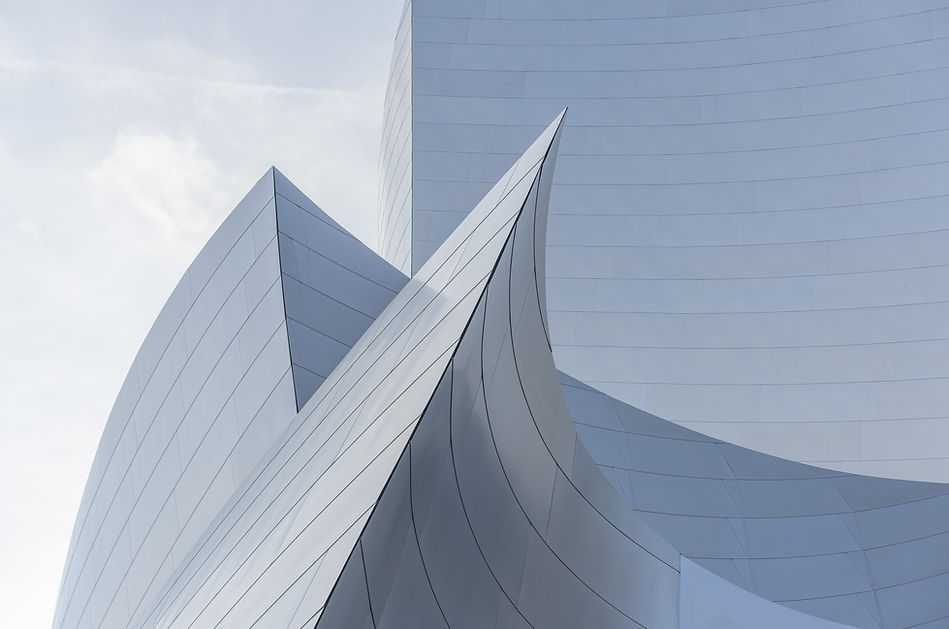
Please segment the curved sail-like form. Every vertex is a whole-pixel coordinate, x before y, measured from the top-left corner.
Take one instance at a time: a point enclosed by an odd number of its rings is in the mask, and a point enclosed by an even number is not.
[[[266,337],[251,314],[223,316],[237,332],[204,332],[226,356],[193,373],[182,368],[171,381],[183,389],[220,378],[219,369],[235,370],[237,384],[223,395],[221,411],[207,400],[183,415],[157,413],[126,454],[106,439],[100,451],[112,455],[103,471],[94,469],[67,565],[57,619],[59,627],[246,627],[496,629],[624,628],[673,629],[745,628],[802,629],[938,627],[949,619],[949,485],[872,478],[807,466],[718,441],[635,409],[556,370],[545,307],[547,210],[563,123],[561,112],[410,280],[362,247],[273,170],[229,218],[181,282],[190,287],[208,267],[232,280],[208,295],[253,295],[249,272],[239,273],[229,253],[247,236],[270,265],[259,284],[276,295],[267,319],[277,331]],[[201,430],[187,465],[161,463],[132,499],[104,490],[122,470],[110,461],[129,456],[133,475],[152,464],[155,434],[165,435],[178,457]],[[165,310],[145,347],[165,344],[180,330],[194,330],[188,312],[226,312],[200,289],[188,308]],[[276,339],[272,364],[243,360],[253,338]],[[315,338],[317,333],[347,346],[340,356]],[[253,405],[251,391],[268,391],[277,402]],[[232,412],[253,413],[245,424],[233,422],[227,404]]]
[[[560,125],[558,118],[509,171],[436,254],[393,299],[289,425],[230,501],[142,620],[146,626],[233,626],[237,625],[298,626],[318,618],[341,571],[396,466],[463,340],[504,253],[510,251],[511,235],[525,220],[525,206],[538,200],[546,158]],[[362,624],[352,616],[346,623]]]
[[[596,0],[581,2],[411,0],[403,19],[392,75],[390,107],[384,150],[380,240],[391,263],[418,269],[546,119],[566,104],[571,110],[551,197],[548,280],[551,335],[558,367],[613,396],[701,432],[774,454],[847,471],[949,481],[949,290],[949,211],[949,5],[945,0],[869,1],[832,0],[658,1]]]
[[[332,220],[275,169],[270,169],[231,213],[190,266],[161,311],[135,359],[106,424],[85,489],[66,562],[54,627],[125,627],[165,583],[229,497],[297,411],[407,280]]]
[[[489,275],[459,342],[352,553],[317,627],[328,629],[357,626],[469,628],[486,627],[674,627],[678,626],[678,553],[635,518],[609,486],[578,443],[556,377],[542,313],[545,217],[552,163],[547,163],[532,176],[535,182],[515,199],[523,207],[500,253],[476,261]]]

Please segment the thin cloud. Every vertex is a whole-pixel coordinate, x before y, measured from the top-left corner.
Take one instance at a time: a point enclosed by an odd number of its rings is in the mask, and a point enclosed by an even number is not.
[[[102,81],[138,83],[153,85],[160,84],[197,89],[215,90],[236,95],[249,94],[302,95],[318,96],[323,98],[358,99],[365,98],[365,93],[357,90],[332,89],[320,88],[302,85],[285,85],[262,82],[253,82],[234,80],[224,80],[194,75],[174,74],[131,67],[100,65],[44,59],[0,58],[0,70],[29,73],[44,72],[62,72]]]
[[[134,354],[175,283],[212,231],[270,165],[275,165],[358,237],[374,241],[377,168],[386,73],[401,2],[358,0],[356,6],[317,1],[238,9],[230,3],[144,5],[133,10],[121,2],[94,12],[69,2],[28,4],[0,15],[0,276],[0,431],[0,501],[8,517],[0,519],[0,599],[5,625],[28,629],[50,625],[69,537],[88,469],[104,422]]]

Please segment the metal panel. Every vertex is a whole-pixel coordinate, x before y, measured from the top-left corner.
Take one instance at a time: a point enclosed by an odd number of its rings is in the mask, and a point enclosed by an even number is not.
[[[380,242],[400,242],[387,259],[404,261],[408,247],[416,270],[498,177],[543,121],[566,105],[572,109],[551,194],[548,280],[554,351],[559,367],[630,404],[675,421],[751,448],[840,470],[925,480],[949,480],[945,442],[949,400],[941,393],[920,398],[912,390],[940,385],[947,376],[946,203],[949,194],[947,16],[946,0],[796,3],[744,2],[497,2],[414,0],[406,9],[394,55],[387,116],[411,123],[386,127],[383,147],[399,147],[399,167],[390,156],[381,169],[384,181],[410,178],[411,197],[380,196]]]
[[[949,615],[945,589],[949,485],[865,477],[798,463],[716,440],[627,405],[556,370],[545,309],[546,215],[563,113],[507,172],[410,281],[366,250],[273,170],[268,177],[274,193],[255,218],[233,213],[248,225],[227,247],[211,239],[221,276],[200,255],[194,268],[206,278],[208,301],[184,311],[179,329],[204,332],[196,339],[161,321],[165,352],[149,351],[182,367],[153,369],[169,393],[142,392],[142,399],[159,406],[153,418],[134,413],[127,421],[144,428],[104,442],[128,472],[94,471],[111,502],[91,512],[94,537],[77,547],[88,554],[85,566],[67,568],[59,626],[98,626],[543,627],[696,627],[727,618],[759,626],[890,627],[939,623]],[[867,392],[857,387],[821,398],[831,419]],[[295,378],[304,368],[318,376],[311,399]],[[779,396],[775,413],[792,405]]]
[[[106,426],[87,485],[66,564],[54,626],[128,626],[162,588],[219,511],[301,405],[408,280],[335,223],[275,169],[270,169],[231,213],[185,273],[156,320],[130,370]]]
[[[361,545],[359,553],[351,553],[366,523],[384,487],[405,488],[387,481],[400,459],[419,420],[436,389],[489,280],[523,206],[542,179],[538,174],[561,122],[559,117],[507,174],[440,251],[393,299],[301,410],[237,492],[141,620],[144,625],[262,622],[292,607],[294,617],[315,618],[323,609],[338,574],[357,572],[366,580],[366,566],[378,564],[391,549],[377,543]],[[353,585],[345,585],[340,598],[356,606],[376,596],[351,598]],[[404,610],[387,616],[371,612],[377,623],[387,617],[397,626],[404,618]],[[365,565],[343,571],[348,556],[350,566],[357,556]],[[417,543],[424,558],[428,537],[420,534]],[[407,605],[407,601],[390,597],[385,607]],[[285,599],[301,595],[304,588],[306,593],[295,607]],[[404,569],[410,569],[414,554],[410,545]],[[565,412],[560,419],[570,426]],[[533,301],[539,317],[539,301]]]
[[[946,537],[949,533],[949,485],[860,476],[813,467],[708,439],[626,405],[562,373],[558,376],[579,437],[606,477],[631,508],[684,555],[712,574],[693,569],[687,578],[683,570],[682,623],[707,622],[714,610],[740,624],[762,613],[775,614],[775,623],[799,617],[768,607],[766,600],[806,613],[820,627],[817,618],[859,627],[899,627],[940,620],[949,613],[945,598],[934,594],[949,566]],[[714,575],[748,592],[741,593],[716,581]],[[712,591],[725,598],[712,602]],[[676,431],[656,429],[664,423]]]

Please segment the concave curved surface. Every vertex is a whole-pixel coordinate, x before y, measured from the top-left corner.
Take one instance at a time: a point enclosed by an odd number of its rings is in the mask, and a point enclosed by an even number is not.
[[[555,1],[413,0],[407,4],[393,61],[381,173],[380,237],[387,259],[404,270],[418,268],[549,118],[567,104],[571,110],[551,194],[547,268],[551,334],[557,366],[587,383],[656,415],[759,451],[849,472],[949,482],[949,214],[949,4],[944,0],[755,0]]]
[[[306,264],[335,260],[361,279],[402,286],[380,309],[342,358],[329,359],[326,378],[297,412],[301,387],[293,385],[294,368],[321,358],[321,350],[288,334],[280,337],[279,358],[263,375],[249,370],[238,380],[253,388],[272,377],[284,382],[285,406],[260,408],[251,424],[277,432],[268,442],[254,441],[253,464],[237,483],[234,449],[221,448],[199,458],[209,464],[190,478],[188,491],[213,482],[228,465],[234,489],[200,499],[205,528],[188,532],[152,521],[147,529],[154,546],[128,558],[127,574],[150,578],[139,598],[129,596],[142,583],[120,576],[118,595],[129,607],[95,604],[71,617],[68,601],[89,590],[96,602],[114,581],[73,576],[68,563],[64,626],[209,627],[228,626],[291,627],[626,627],[704,629],[717,626],[900,627],[946,625],[949,489],[944,485],[863,477],[786,461],[707,437],[624,404],[556,370],[544,304],[547,210],[564,113],[560,114],[411,280],[342,239],[343,232],[272,178],[273,244],[277,244],[271,285],[285,290],[292,279],[329,298],[356,285],[330,273],[301,271]],[[329,330],[335,324],[310,301],[283,298],[283,311],[273,315],[279,332],[291,319]],[[147,489],[136,503],[154,509],[167,489],[179,491],[183,473]],[[178,432],[218,417],[198,411],[178,423]],[[95,533],[106,542],[116,534],[115,521],[105,516]],[[104,546],[94,541],[89,554],[96,563]],[[293,214],[281,213],[281,199],[294,202]],[[208,443],[220,445],[225,430]]]
[[[860,627],[906,627],[949,621],[949,599],[944,594],[949,586],[949,485],[868,477],[818,468],[759,453],[697,433],[638,410],[561,373],[560,378],[568,408],[580,438],[604,475],[634,511],[681,553],[701,566],[748,591],[806,613]]]

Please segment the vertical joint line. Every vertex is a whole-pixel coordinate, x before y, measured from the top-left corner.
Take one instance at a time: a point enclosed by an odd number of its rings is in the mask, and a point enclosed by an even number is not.
[[[368,571],[366,567],[365,557],[363,547],[362,541],[360,538],[357,542],[359,549],[363,570],[367,596],[367,601],[371,620],[374,628],[376,627],[372,605],[371,596],[368,579]]]

